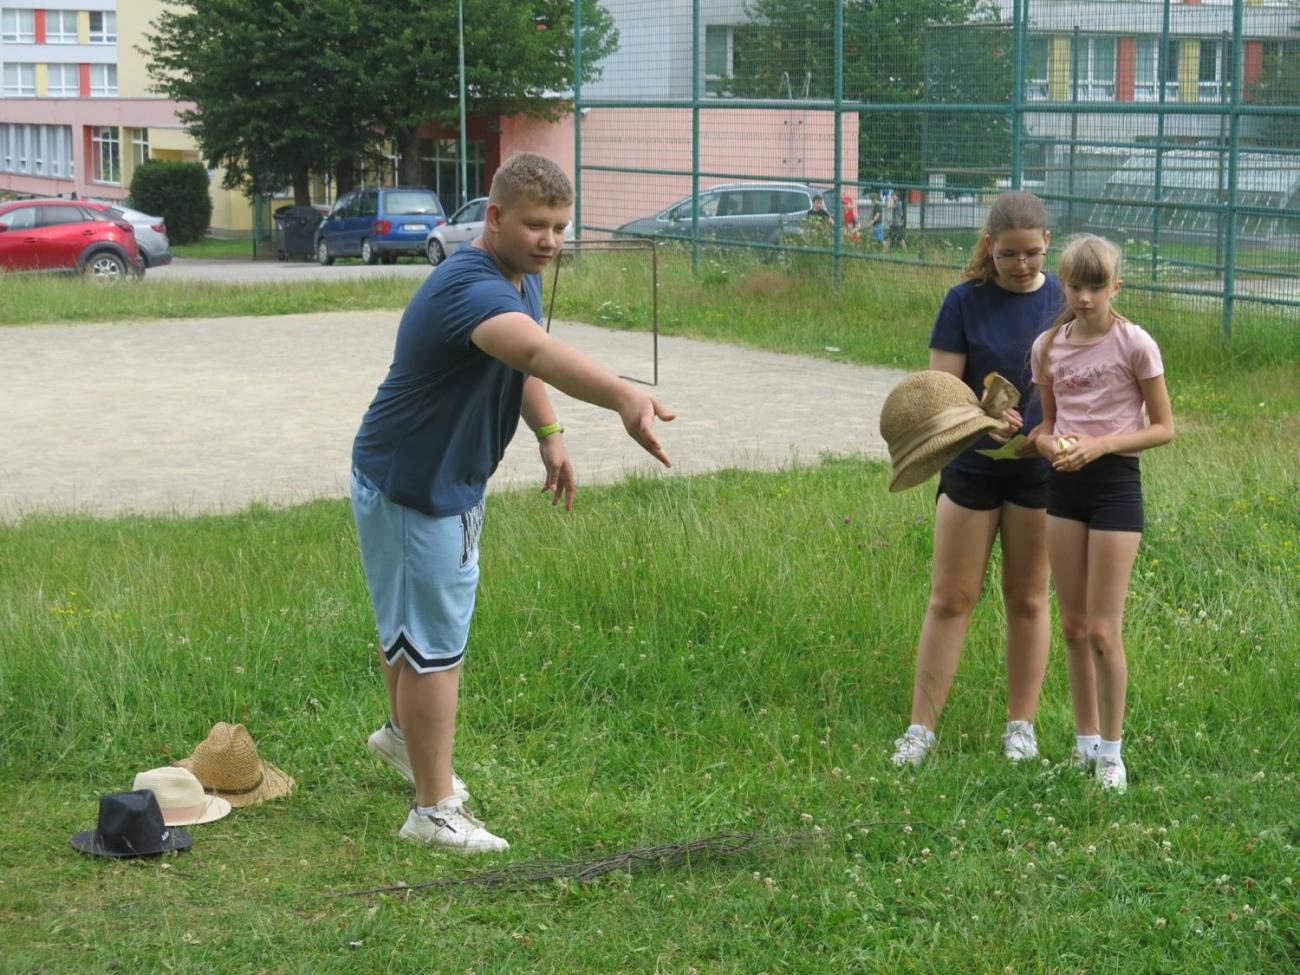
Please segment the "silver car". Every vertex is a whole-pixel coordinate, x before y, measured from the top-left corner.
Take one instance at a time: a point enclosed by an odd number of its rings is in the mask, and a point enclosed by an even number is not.
[[[425,249],[429,263],[436,266],[457,249],[461,244],[480,236],[483,230],[488,197],[480,197],[469,201],[453,213],[446,223],[432,229],[426,240]],[[564,237],[566,241],[574,239],[574,227],[571,219],[564,229]]]
[[[133,227],[140,256],[146,269],[172,263],[173,256],[163,217],[151,215],[125,206],[118,202],[101,199],[102,203],[110,207]]]

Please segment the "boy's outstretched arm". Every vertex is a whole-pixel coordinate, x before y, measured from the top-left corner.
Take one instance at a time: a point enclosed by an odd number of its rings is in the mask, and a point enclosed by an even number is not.
[[[550,336],[525,314],[513,312],[486,319],[474,329],[470,340],[483,351],[527,375],[536,377],[571,396],[618,413],[628,434],[649,453],[669,468],[672,464],[652,429],[655,418],[669,422],[676,417],[654,397],[612,374],[581,351]]]

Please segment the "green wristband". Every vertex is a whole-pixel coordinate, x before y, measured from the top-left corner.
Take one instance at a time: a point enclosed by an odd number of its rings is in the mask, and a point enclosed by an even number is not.
[[[564,432],[564,426],[558,421],[538,427],[535,432],[538,441],[541,441],[554,434]]]

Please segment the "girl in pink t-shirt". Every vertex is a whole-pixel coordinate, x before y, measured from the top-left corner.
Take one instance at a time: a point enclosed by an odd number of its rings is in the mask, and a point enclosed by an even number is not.
[[[1051,461],[1047,515],[1048,552],[1068,654],[1068,669],[1076,728],[1075,763],[1085,770],[1093,766],[1103,789],[1125,792],[1128,780],[1121,753],[1127,674],[1121,631],[1125,599],[1144,524],[1139,458],[1140,451],[1170,442],[1175,431],[1159,348],[1146,331],[1112,311],[1111,301],[1121,286],[1121,251],[1109,241],[1088,234],[1073,239],[1062,253],[1059,272],[1068,306],[1054,325],[1034,342],[1031,361],[1034,381],[1040,392],[1047,435],[1037,438],[1038,450]]]

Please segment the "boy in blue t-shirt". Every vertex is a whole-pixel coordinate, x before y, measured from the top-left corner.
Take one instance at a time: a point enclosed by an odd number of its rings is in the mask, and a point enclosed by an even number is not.
[[[392,365],[363,419],[353,445],[352,498],[364,568],[379,630],[381,656],[392,715],[387,723],[369,737],[368,746],[415,785],[416,796],[399,835],[410,840],[477,852],[509,848],[466,808],[469,791],[451,769],[460,672],[478,583],[478,541],[484,514],[484,491],[522,417],[537,437],[545,472],[545,491],[570,510],[577,485],[544,381],[576,398],[618,412],[629,435],[665,466],[672,466],[653,431],[654,420],[675,418],[656,398],[617,377],[541,329],[541,270],[559,254],[574,195],[568,179],[553,162],[534,153],[515,153],[499,168],[492,182],[482,236],[460,248],[428,277],[408,304],[399,327]]]

